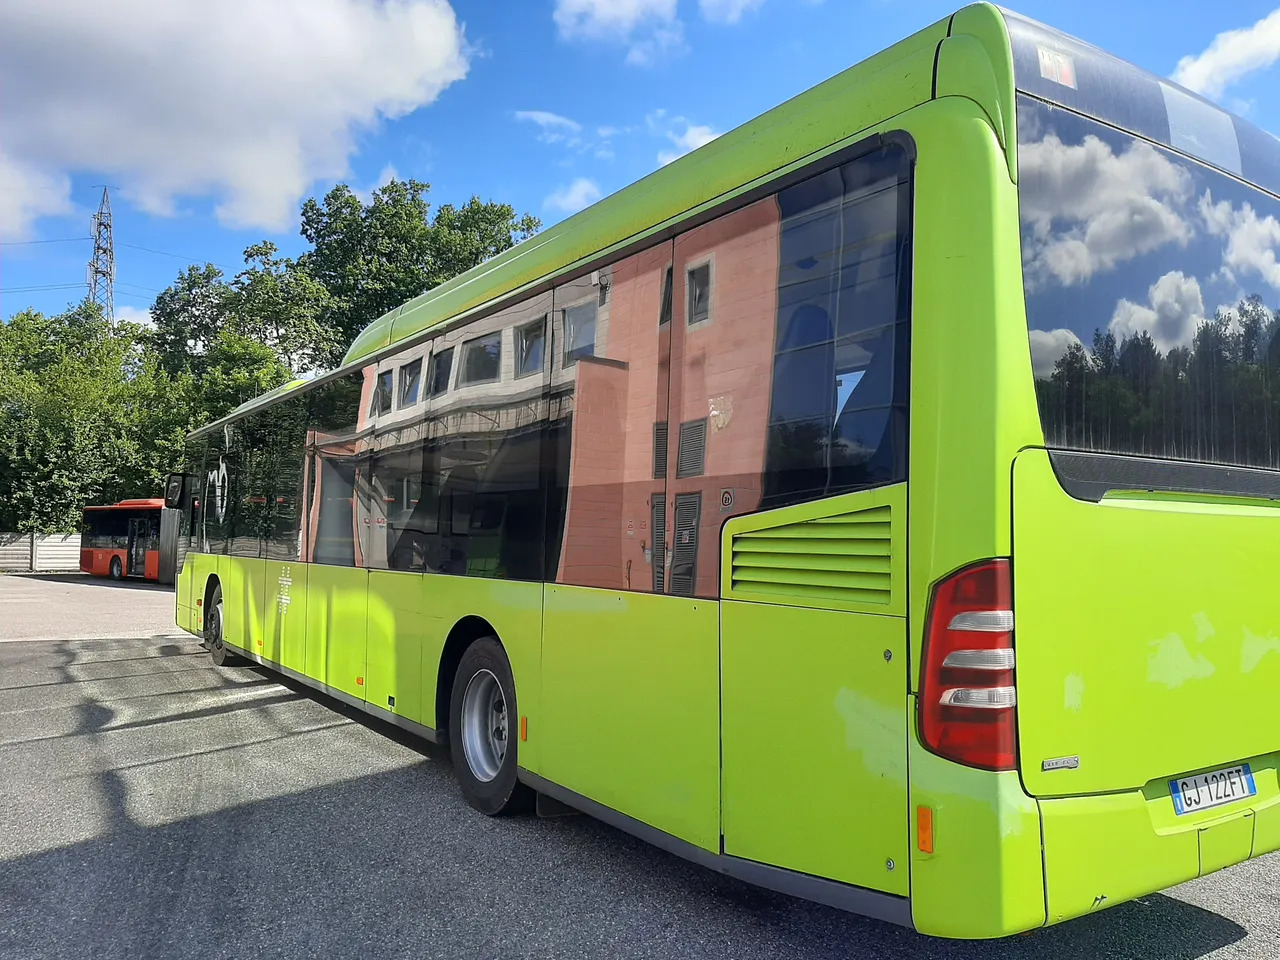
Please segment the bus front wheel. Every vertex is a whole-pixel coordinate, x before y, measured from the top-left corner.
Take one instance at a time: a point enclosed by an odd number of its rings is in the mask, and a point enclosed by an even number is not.
[[[213,662],[219,667],[234,666],[242,662],[241,658],[230,652],[224,641],[224,629],[222,593],[220,585],[215,585],[209,600],[205,617],[205,641],[210,651]]]
[[[519,718],[514,681],[509,661],[501,644],[494,637],[483,637],[473,642],[463,654],[452,688],[449,724],[452,760],[463,795],[473,807],[490,816],[521,812],[532,807],[534,792],[517,780]]]

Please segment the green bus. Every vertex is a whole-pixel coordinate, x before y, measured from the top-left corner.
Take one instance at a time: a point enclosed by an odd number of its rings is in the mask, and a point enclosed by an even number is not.
[[[1186,90],[1015,14],[982,3],[966,7],[486,263],[370,322],[337,370],[258,398],[192,434],[205,453],[169,486],[184,518],[176,622],[208,643],[218,664],[245,657],[431,740],[448,743],[463,796],[485,814],[567,804],[726,875],[940,936],[989,939],[1079,916],[1280,848],[1280,614],[1268,583],[1280,564],[1280,273],[1280,142]]]

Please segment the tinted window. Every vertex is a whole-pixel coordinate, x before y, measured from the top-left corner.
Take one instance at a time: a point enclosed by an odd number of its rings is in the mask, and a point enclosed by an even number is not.
[[[279,402],[263,412],[266,422],[263,467],[268,482],[269,520],[264,533],[264,554],[268,559],[287,560],[301,560],[300,539],[303,503],[305,498],[304,483],[305,465],[304,448],[307,424],[307,402],[303,395]]]
[[[670,265],[666,270],[664,275],[662,295],[659,317],[659,324],[662,325],[670,322],[672,315],[672,299],[673,271]]]
[[[360,436],[360,403],[363,375],[355,372],[308,392],[309,406],[306,439],[310,478],[304,541],[307,547],[307,559],[322,563],[350,566],[356,565],[357,552],[363,550],[357,534],[356,488],[367,470],[365,446]]]
[[[447,392],[449,386],[453,355],[453,348],[449,348],[432,355],[430,365],[429,396],[434,397],[439,396]]]
[[[375,415],[389,411],[392,406],[392,379],[393,375],[391,371],[385,371],[377,376],[370,413]]]
[[[1036,392],[1046,443],[1055,447],[1274,468],[1280,468],[1280,342],[1275,304],[1280,303],[1280,201],[1171,151],[1064,110],[1019,97],[1019,193],[1027,319]]]
[[[516,333],[517,363],[517,376],[525,376],[542,371],[543,366],[545,342],[545,318],[519,328]]]
[[[469,384],[487,382],[499,379],[501,364],[502,333],[498,331],[468,342],[463,347],[463,364],[460,383]]]
[[[780,214],[778,306],[766,459],[763,506],[773,506],[906,479],[906,450],[909,275],[910,166],[903,149],[892,146],[795,185],[778,195]]]
[[[400,368],[400,384],[398,405],[403,408],[416,403],[418,399],[422,367],[422,359],[417,359]]]
[[[595,355],[596,328],[598,301],[592,300],[563,310],[564,329],[566,339],[564,361],[567,366],[581,357]]]
[[[710,264],[702,264],[688,271],[687,289],[688,293],[687,316],[689,325],[707,320],[710,316],[711,272]]]

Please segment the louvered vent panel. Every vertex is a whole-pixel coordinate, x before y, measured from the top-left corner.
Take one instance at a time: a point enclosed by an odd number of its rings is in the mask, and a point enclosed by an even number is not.
[[[732,591],[800,599],[887,604],[891,603],[891,506],[883,505],[857,511],[739,534],[732,541]]]
[[[679,428],[677,458],[677,478],[689,478],[703,475],[705,467],[705,456],[707,420],[704,419],[682,423]]]

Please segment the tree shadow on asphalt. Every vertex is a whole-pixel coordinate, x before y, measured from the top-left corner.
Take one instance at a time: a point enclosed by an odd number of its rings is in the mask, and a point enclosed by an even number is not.
[[[316,758],[294,735],[268,736],[279,778],[243,760],[247,744],[215,745],[213,733],[229,733],[224,713],[208,714],[211,742],[187,755],[225,755],[227,771],[261,798],[158,826],[135,822],[128,791],[164,789],[165,783],[139,783],[146,761],[84,774],[95,786],[106,828],[94,839],[54,849],[37,849],[0,863],[0,957],[58,956],[135,957],[361,956],[462,958],[531,956],[809,958],[848,957],[966,960],[970,958],[1092,960],[1195,960],[1247,936],[1233,921],[1173,898],[1158,895],[1061,926],[997,942],[947,942],[762,890],[694,866],[588,817],[488,819],[467,807],[456,790],[445,751],[298,684],[286,683],[292,702],[315,701],[412,751],[375,750],[403,765],[304,789],[288,774]],[[148,735],[110,727],[116,713],[109,698],[81,703],[75,734]],[[275,676],[256,667],[227,672],[227,683]],[[62,668],[71,681],[76,651],[61,649]],[[253,712],[265,709],[251,702],[236,705]]]

